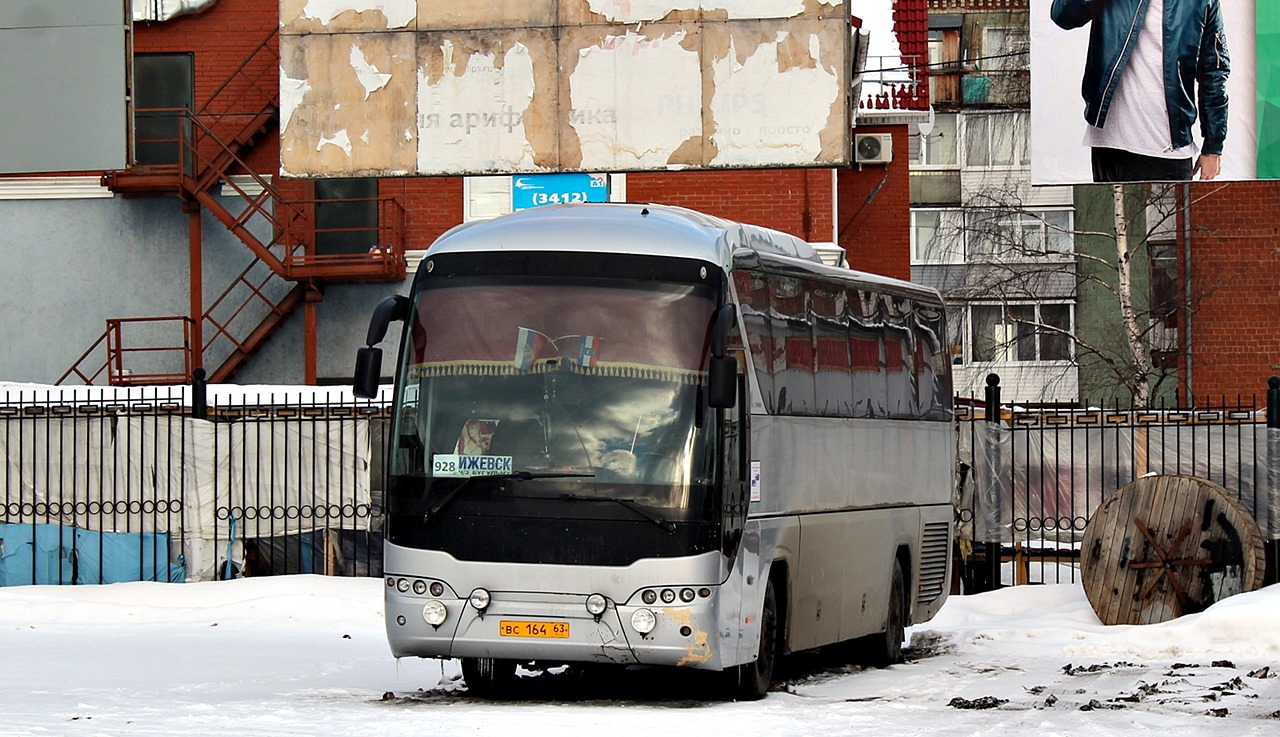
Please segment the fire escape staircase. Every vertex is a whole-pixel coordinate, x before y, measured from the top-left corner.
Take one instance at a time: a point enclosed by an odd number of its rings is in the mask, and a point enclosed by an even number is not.
[[[128,197],[178,195],[187,211],[205,210],[248,248],[251,256],[246,266],[204,310],[200,331],[196,331],[189,315],[108,319],[106,331],[57,382],[119,385],[183,383],[191,381],[194,366],[214,365],[207,378],[212,384],[230,380],[301,304],[322,299],[324,284],[403,281],[406,272],[403,257],[403,205],[391,198],[378,198],[378,240],[367,254],[317,254],[313,202],[288,199],[269,179],[244,161],[254,144],[280,122],[275,88],[268,83],[278,72],[277,39],[273,31],[198,111],[178,109],[139,112],[170,117],[176,122],[176,139],[164,141],[177,151],[176,164],[144,165],[105,174],[103,182],[112,192]],[[201,346],[194,346],[194,335],[202,335]]]

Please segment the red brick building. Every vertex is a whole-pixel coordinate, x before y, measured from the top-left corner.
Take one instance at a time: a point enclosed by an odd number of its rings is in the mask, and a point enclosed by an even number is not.
[[[1192,364],[1189,378],[1192,392],[1198,397],[1223,395],[1232,400],[1237,395],[1264,395],[1268,376],[1280,375],[1280,331],[1275,327],[1280,320],[1280,182],[1261,181],[1222,184],[1208,183],[1191,185],[1190,223],[1182,222],[1182,234],[1190,234],[1190,272],[1193,300],[1190,336]]]
[[[858,117],[858,131],[892,134],[894,158],[891,163],[836,169],[777,169],[626,173],[625,200],[671,204],[781,230],[814,242],[836,242],[846,250],[851,267],[906,279],[910,277],[907,123],[913,110],[928,109],[923,79],[911,86],[880,87],[885,104],[870,104]],[[230,178],[256,172],[269,182],[277,213],[293,204],[312,229],[321,218],[314,208],[324,196],[320,182],[279,177],[279,90],[278,57],[279,0],[220,0],[195,13],[159,22],[136,22],[132,31],[140,109],[155,75],[148,71],[190,67],[190,109],[225,126],[219,134],[236,150],[236,160],[226,168],[221,191],[228,191]],[[376,181],[376,196],[388,201],[399,215],[393,243],[397,252],[425,250],[440,234],[466,219],[466,180],[460,176],[386,178]],[[326,332],[324,299],[350,282],[394,283],[402,278],[392,269],[372,276],[354,263],[333,264],[325,269],[298,270],[287,277],[299,285],[294,299],[272,311],[285,313],[277,322],[296,310],[304,314],[305,381],[313,382],[334,371],[318,368],[317,352]],[[902,49],[923,53],[927,39],[925,0],[897,0],[894,14]],[[172,184],[146,180],[146,167],[139,167],[130,175],[107,177],[113,191],[130,196],[172,195]],[[273,328],[263,322],[245,339],[238,365],[207,366],[215,380],[229,380],[256,350],[254,334],[269,335]],[[202,226],[193,214],[190,235],[193,263],[198,263]],[[211,300],[195,285],[190,305],[192,315]],[[207,320],[197,324],[197,343],[221,329]],[[196,193],[179,193],[194,213],[208,199]],[[259,128],[239,130],[237,121],[261,115],[267,112]],[[217,215],[235,233],[234,217]],[[171,90],[164,106],[174,104]]]

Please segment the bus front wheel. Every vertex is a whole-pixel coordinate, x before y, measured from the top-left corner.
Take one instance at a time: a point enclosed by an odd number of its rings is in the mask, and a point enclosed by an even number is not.
[[[766,695],[771,684],[779,650],[779,622],[776,594],[772,577],[766,583],[764,601],[760,618],[760,634],[759,649],[754,662],[735,667],[731,672],[735,679],[733,697],[740,700],[759,700]]]
[[[470,694],[483,698],[502,698],[510,695],[517,681],[515,661],[481,657],[483,658],[461,658],[461,668],[464,681]]]

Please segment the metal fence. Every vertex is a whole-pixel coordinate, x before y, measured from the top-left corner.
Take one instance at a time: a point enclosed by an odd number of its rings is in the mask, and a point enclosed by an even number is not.
[[[1002,584],[1078,581],[1080,547],[1091,514],[1111,493],[1147,474],[1178,474],[1202,478],[1219,485],[1253,514],[1268,545],[1268,561],[1275,558],[1275,541],[1280,535],[1280,501],[1274,480],[1276,430],[1268,426],[1267,404],[1256,397],[1218,398],[1193,407],[1035,408],[1000,405],[997,392],[987,403],[1001,409],[989,415],[981,403],[958,407],[959,447],[962,481],[958,510],[958,572],[965,591],[983,591]]]
[[[207,408],[193,408],[193,391],[186,387],[142,387],[126,389],[26,387],[12,384],[0,396],[0,585],[198,580],[272,574],[381,575],[381,464],[388,417],[385,402],[356,400],[345,390],[301,389],[256,392],[230,387],[210,387]]]
[[[201,410],[202,387],[58,388],[0,385],[0,585],[200,580],[277,574],[382,575],[382,461],[389,428],[389,402],[357,400],[344,389],[296,388],[258,391],[226,386],[208,387],[207,409]],[[1208,479],[1224,487],[1255,515],[1268,546],[1269,576],[1274,576],[1280,518],[1280,429],[1268,429],[1266,405],[1251,397],[1188,408],[1100,409],[1006,407],[988,416],[980,403],[958,404],[958,443],[962,473],[957,509],[957,577],[964,591],[983,591],[1001,583],[1078,581],[1079,550],[1091,512],[1111,493],[1147,473],[1179,473]],[[1275,406],[1271,426],[1280,428],[1280,383],[1268,392]]]

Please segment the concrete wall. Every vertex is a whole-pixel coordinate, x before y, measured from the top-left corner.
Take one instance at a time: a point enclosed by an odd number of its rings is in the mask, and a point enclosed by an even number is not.
[[[0,354],[0,378],[16,381],[53,382],[105,331],[105,319],[114,318],[187,314],[189,299],[187,219],[175,200],[111,199],[0,201],[0,268],[5,286],[0,292],[0,340],[7,349]],[[248,252],[217,223],[205,217],[206,257],[205,290],[222,289],[248,260]]]

